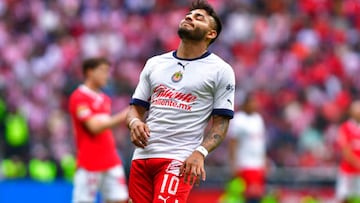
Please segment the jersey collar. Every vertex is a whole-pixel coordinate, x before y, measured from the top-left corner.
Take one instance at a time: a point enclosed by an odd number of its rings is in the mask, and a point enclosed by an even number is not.
[[[176,56],[177,53],[176,49],[173,53],[173,57],[180,60],[191,61],[201,59],[206,57],[210,55],[212,53],[208,51],[207,51],[202,55],[199,57],[190,59],[186,59],[178,57],[177,58],[177,54]]]
[[[82,86],[81,84],[79,88],[80,90],[80,91],[92,97],[97,99],[100,98],[101,98],[101,94],[93,90],[86,86],[87,85],[82,84]]]

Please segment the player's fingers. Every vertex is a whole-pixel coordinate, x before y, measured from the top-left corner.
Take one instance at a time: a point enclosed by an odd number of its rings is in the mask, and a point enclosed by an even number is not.
[[[143,134],[140,134],[137,138],[140,142],[146,146],[147,145],[147,141],[146,137],[143,136]]]
[[[145,148],[146,145],[141,141],[139,140],[137,140],[133,142],[137,147]]]
[[[184,182],[187,183],[190,176],[190,174],[191,166],[188,164],[185,165],[184,174]]]
[[[146,124],[142,123],[142,125],[135,126],[137,127],[133,130],[137,130],[136,131],[138,138],[139,139],[144,143],[148,144],[147,143],[147,138],[149,137],[147,131],[148,131],[147,127],[148,128]]]
[[[206,172],[204,168],[201,168],[201,178],[204,182],[206,179]]]
[[[139,133],[135,130],[137,129],[132,129],[131,134],[131,140],[134,145],[138,147],[144,148],[146,146],[146,142],[142,141],[141,136],[141,134],[139,137]]]
[[[189,173],[190,177],[189,184],[192,185],[195,183],[197,178],[198,178],[198,174],[196,169],[194,166],[193,169],[192,168],[190,175]]]
[[[134,133],[134,140],[140,141],[142,144],[147,145],[147,138],[148,137],[144,136],[143,130],[141,128],[137,128],[137,127],[133,129]]]
[[[143,141],[138,141],[138,146],[142,148],[145,148],[146,147],[146,143],[141,142]]]
[[[137,144],[134,142],[138,141],[136,133],[134,133],[133,131],[130,133],[131,137],[130,135],[131,141],[132,143]]]
[[[140,147],[144,148],[143,147],[141,141],[135,140],[132,141],[132,142],[135,146]]]
[[[198,174],[200,175],[196,176],[195,182],[195,186],[199,186],[200,184],[200,182],[202,174]]]
[[[145,124],[145,132],[147,137],[150,137],[150,130],[148,126],[148,125]]]
[[[189,182],[187,181],[188,177],[188,174],[184,172],[184,183],[185,183]]]

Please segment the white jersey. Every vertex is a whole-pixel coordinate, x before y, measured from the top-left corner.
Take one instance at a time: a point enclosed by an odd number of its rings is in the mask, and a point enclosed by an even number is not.
[[[223,115],[232,118],[234,113],[233,109],[235,81],[234,73],[230,65],[214,54],[209,52],[198,58],[190,60],[186,60],[176,57],[176,51],[149,58],[141,74],[139,83],[132,98],[131,104],[140,105],[150,110],[146,122],[150,129],[150,137],[148,141],[148,145],[144,149],[140,148],[136,148],[133,159],[154,158],[168,158],[183,161],[200,145],[203,139],[203,132],[211,115]]]
[[[231,120],[229,127],[229,138],[232,138],[236,140],[238,144],[236,151],[236,165],[238,169],[256,169],[263,168],[265,165],[266,154],[265,143],[265,128],[263,120],[260,114],[257,113],[247,114],[243,112],[236,112],[233,120]]]

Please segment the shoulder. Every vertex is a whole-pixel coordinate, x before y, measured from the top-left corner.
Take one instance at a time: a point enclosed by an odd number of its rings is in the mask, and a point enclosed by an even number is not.
[[[163,61],[167,61],[173,59],[173,55],[172,57],[173,51],[165,53],[158,55],[156,55],[151,57],[147,60],[147,64],[151,64],[158,63]]]
[[[172,52],[168,52],[160,55],[157,55],[153,56],[148,59],[147,60],[143,70],[143,72],[148,73],[152,71],[155,68],[162,64],[171,62],[175,59],[172,56]]]
[[[212,70],[216,72],[219,79],[223,79],[229,81],[233,81],[235,77],[234,71],[230,64],[225,61],[217,55],[213,53],[212,52],[209,56],[203,59],[207,66],[210,66]]]
[[[87,99],[86,98],[83,93],[78,89],[80,88],[78,88],[74,90],[71,94],[69,98],[68,105],[68,109],[69,107],[70,112],[75,111],[75,110],[80,103],[85,103],[83,102]]]
[[[222,59],[221,57],[214,53],[212,53],[205,59],[207,59],[209,63],[210,62],[215,64],[219,67],[227,69],[232,70],[232,69],[231,65]]]
[[[69,101],[72,102],[77,100],[83,97],[83,95],[82,95],[80,90],[79,87],[77,88],[70,94]]]
[[[85,89],[81,87],[83,86],[78,86],[71,94],[69,100],[70,105],[75,105],[79,103],[88,103],[92,101],[93,100],[91,96],[88,96],[90,95],[83,90]]]

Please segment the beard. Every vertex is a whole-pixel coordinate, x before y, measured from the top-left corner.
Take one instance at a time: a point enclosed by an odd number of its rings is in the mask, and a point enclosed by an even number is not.
[[[179,27],[177,32],[179,37],[184,40],[185,39],[195,41],[199,41],[204,39],[207,31],[199,29],[198,27],[193,30],[192,31],[182,27]]]

